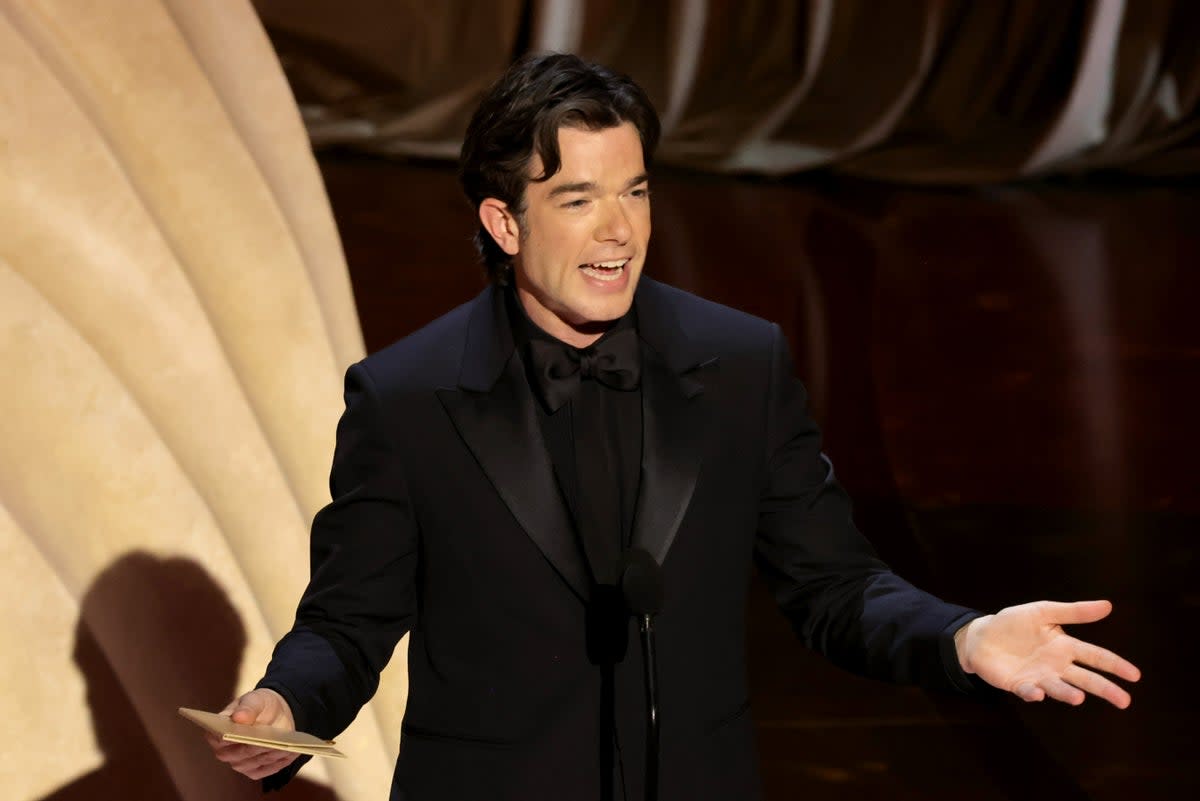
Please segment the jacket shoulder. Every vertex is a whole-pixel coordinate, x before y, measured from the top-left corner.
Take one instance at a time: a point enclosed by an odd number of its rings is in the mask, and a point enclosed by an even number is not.
[[[643,278],[647,283],[647,301],[639,312],[662,314],[668,311],[679,331],[697,348],[711,351],[715,354],[733,354],[770,348],[779,333],[778,326],[767,320],[669,285]]]
[[[380,393],[385,396],[398,392],[435,389],[439,387],[455,385],[464,349],[469,320],[477,298],[457,307],[412,333],[369,355],[350,369],[364,371]]]

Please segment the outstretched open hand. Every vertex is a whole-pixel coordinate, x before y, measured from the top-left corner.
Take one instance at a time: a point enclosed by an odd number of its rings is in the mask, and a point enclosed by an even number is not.
[[[1127,691],[1096,671],[1101,671],[1132,682],[1138,681],[1141,672],[1133,664],[1108,650],[1068,635],[1061,626],[1094,622],[1105,618],[1113,610],[1109,601],[1092,601],[1069,603],[1042,601],[1005,608],[995,614],[975,619],[956,634],[955,641],[960,663],[967,672],[976,674],[993,686],[1012,693],[1026,701],[1042,701],[1046,696],[1074,705],[1081,704],[1088,693],[1103,698],[1122,710],[1130,705],[1131,697]]]

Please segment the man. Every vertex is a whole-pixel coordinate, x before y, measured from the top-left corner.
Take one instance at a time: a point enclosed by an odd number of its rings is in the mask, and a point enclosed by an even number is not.
[[[969,673],[1032,702],[1047,696],[1075,704],[1090,692],[1124,708],[1129,695],[1095,669],[1136,681],[1138,670],[1114,654],[1067,636],[1058,625],[1098,620],[1110,611],[1107,602],[1024,605],[987,616],[934,599],[892,574],[853,527],[847,496],[834,480],[778,327],[641,277],[651,227],[647,166],[658,139],[658,119],[642,91],[629,80],[568,55],[525,58],[510,69],[485,96],[468,129],[461,157],[461,181],[481,220],[478,240],[494,283],[476,299],[350,369],[331,480],[333,500],[313,521],[311,582],[260,686],[226,708],[235,719],[335,736],[368,700],[398,638],[411,630],[409,699],[392,799],[642,798],[645,703],[640,648],[618,590],[622,553],[643,548],[660,565],[664,602],[657,618],[661,729],[661,799],[747,799],[760,795],[743,663],[746,584],[756,561],[803,641],[850,670],[885,679],[970,691]],[[214,742],[218,757],[246,775],[279,784],[295,771],[292,755]]]

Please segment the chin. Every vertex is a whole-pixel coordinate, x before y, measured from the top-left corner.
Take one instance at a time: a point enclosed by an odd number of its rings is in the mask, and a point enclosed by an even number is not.
[[[616,321],[628,312],[632,304],[632,292],[626,297],[606,298],[603,302],[588,304],[580,308],[577,317],[582,327],[608,324]]]

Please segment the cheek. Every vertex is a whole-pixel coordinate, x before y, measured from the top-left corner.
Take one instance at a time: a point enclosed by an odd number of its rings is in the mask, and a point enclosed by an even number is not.
[[[638,232],[643,241],[649,238],[652,227],[652,218],[649,206],[647,205],[637,213],[630,216],[634,221],[634,227]]]
[[[547,254],[554,263],[554,268],[565,275],[573,275],[577,267],[586,261],[591,243],[591,237],[581,225],[579,228],[565,228],[557,232],[553,240],[547,242]]]

